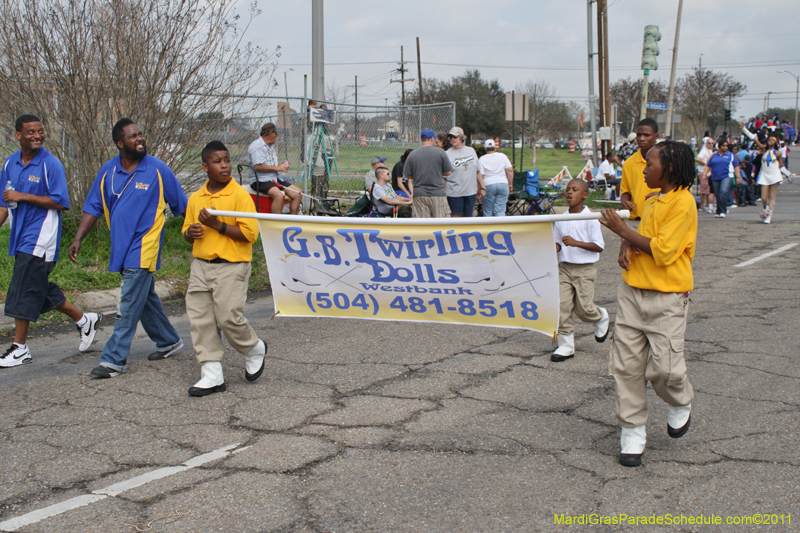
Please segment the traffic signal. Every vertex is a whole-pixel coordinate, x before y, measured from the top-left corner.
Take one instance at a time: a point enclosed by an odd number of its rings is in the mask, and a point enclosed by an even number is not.
[[[724,115],[725,121],[730,121],[731,119],[731,110],[726,108],[724,110]]]
[[[660,52],[657,42],[660,41],[662,36],[659,30],[659,27],[655,25],[649,25],[645,27],[644,36],[643,52],[642,57],[641,69],[646,71],[653,70],[657,70],[658,64],[656,57]]]

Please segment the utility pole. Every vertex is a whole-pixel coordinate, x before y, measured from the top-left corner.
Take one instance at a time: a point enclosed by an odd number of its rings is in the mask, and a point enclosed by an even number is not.
[[[355,139],[358,143],[358,116],[357,111],[358,113],[358,109],[357,86],[358,88],[357,81],[357,74],[355,77],[355,95],[354,99],[355,103],[354,108],[355,106],[355,117],[354,121],[355,131]]]
[[[607,127],[611,125],[614,119],[614,116],[611,111],[610,96],[609,52],[608,37],[608,9],[607,0],[602,0],[603,43],[603,63],[602,68],[604,73],[603,82],[603,89],[605,125]],[[613,139],[607,142],[608,151],[612,151],[609,145],[613,145]]]
[[[595,0],[587,0],[587,17],[588,21],[587,26],[588,58],[589,97],[591,135],[592,143],[592,158],[594,167],[598,167],[597,148],[597,136],[595,110],[595,101],[593,73],[593,65],[592,22],[592,2]]]
[[[324,29],[323,6],[323,0],[312,0],[312,99],[317,100],[324,100],[325,96],[324,73]]]
[[[390,80],[390,83],[401,83],[401,105],[404,106],[406,105],[405,100],[405,83],[415,81],[413,78],[405,79],[404,75],[407,70],[404,66],[405,66],[404,57],[403,46],[401,46],[401,57],[400,66],[396,71],[400,72],[401,78],[400,80]]]
[[[679,0],[675,35],[672,59],[667,107],[667,111],[665,132],[665,136],[670,137],[672,134],[672,126],[673,108],[675,81],[676,67],[678,52],[679,39],[681,20],[683,0]]]
[[[417,56],[418,71],[419,91],[419,101],[420,105],[424,104],[423,89],[423,85],[421,72],[420,51],[419,37],[416,38]]]
[[[796,75],[791,72],[783,70],[785,71],[779,71],[776,73],[786,73],[790,75],[795,78],[796,82],[796,93],[795,114],[795,120],[793,126],[798,129],[798,105],[800,98],[800,76]]]
[[[606,53],[604,46],[604,26],[603,21],[605,10],[605,6],[606,0],[597,0],[597,31],[598,51],[597,55],[598,63],[598,109],[599,113],[598,120],[599,125],[603,127],[607,125],[606,114],[604,90],[605,86],[604,58]],[[601,141],[603,153],[607,150],[605,141]]]

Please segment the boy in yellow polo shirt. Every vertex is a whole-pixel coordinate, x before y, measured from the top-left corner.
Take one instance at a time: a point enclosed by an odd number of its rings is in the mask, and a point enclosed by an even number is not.
[[[655,191],[646,184],[643,175],[648,151],[655,145],[658,138],[658,125],[655,120],[647,118],[638,123],[636,131],[636,141],[639,149],[623,163],[620,185],[620,199],[622,208],[630,211],[630,219],[635,220],[640,219],[644,206],[646,196]]]
[[[647,420],[646,386],[649,380],[657,395],[668,403],[667,432],[672,439],[682,437],[689,428],[693,390],[688,378],[684,350],[684,338],[690,292],[693,287],[692,261],[695,253],[697,226],[697,210],[695,200],[690,190],[695,174],[693,153],[688,145],[672,141],[666,141],[649,149],[644,175],[647,186],[659,192],[644,202],[638,233],[629,228],[614,210],[606,209],[600,222],[623,239],[618,262],[623,269],[623,281],[618,292],[618,311],[608,368],[616,383],[616,414],[621,426],[621,452],[618,461],[624,466],[639,466],[646,441],[645,425]]]
[[[258,337],[243,315],[251,269],[252,245],[258,235],[258,224],[254,218],[214,217],[206,209],[228,211],[255,212],[254,204],[249,194],[231,178],[231,162],[228,150],[221,141],[212,141],[202,150],[202,168],[207,173],[208,181],[190,197],[182,230],[185,240],[192,244],[193,261],[186,296],[186,307],[191,327],[191,338],[201,366],[201,380],[188,390],[190,396],[204,396],[226,390],[221,362],[224,350],[220,332],[224,332],[226,338],[232,347],[245,356],[245,379],[255,381],[263,373],[267,344]]]

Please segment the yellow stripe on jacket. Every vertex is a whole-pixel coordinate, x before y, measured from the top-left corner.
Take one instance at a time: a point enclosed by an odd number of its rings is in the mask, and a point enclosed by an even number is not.
[[[152,226],[142,238],[141,247],[141,257],[140,268],[147,268],[150,272],[154,272],[157,268],[158,258],[161,241],[162,230],[165,224],[165,214],[166,204],[161,173],[157,170],[159,189],[159,200]]]

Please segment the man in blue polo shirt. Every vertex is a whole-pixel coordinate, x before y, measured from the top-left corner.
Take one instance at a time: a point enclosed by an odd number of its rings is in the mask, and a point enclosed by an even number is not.
[[[74,240],[69,249],[70,260],[76,261],[82,241],[99,217],[104,216],[110,231],[111,244],[109,271],[122,272],[122,285],[118,312],[113,333],[105,345],[100,364],[91,371],[91,375],[101,378],[111,378],[127,371],[127,360],[137,324],[140,320],[147,334],[156,344],[156,351],[148,356],[149,360],[165,359],[183,347],[183,342],[166,316],[159,298],[154,289],[155,282],[153,272],[160,268],[160,256],[165,220],[165,209],[168,204],[174,216],[183,216],[187,205],[187,198],[174,174],[165,163],[147,154],[145,139],[139,127],[130,119],[122,118],[112,128],[112,138],[120,153],[102,166],[90,190],[83,208],[84,213]]]
[[[76,322],[81,339],[79,351],[86,351],[94,340],[101,317],[95,313],[84,313],[68,301],[59,287],[48,279],[57,261],[60,248],[61,226],[61,211],[69,208],[69,199],[64,168],[61,162],[43,147],[45,136],[41,120],[33,115],[22,115],[16,120],[15,133],[21,149],[6,160],[0,172],[0,184],[5,190],[0,201],[0,226],[11,216],[9,255],[15,257],[14,269],[7,293],[4,314],[15,319],[15,338],[9,349],[0,358],[0,367],[11,367],[33,362],[26,342],[30,321],[37,322],[39,315],[55,309],[63,313]]]

